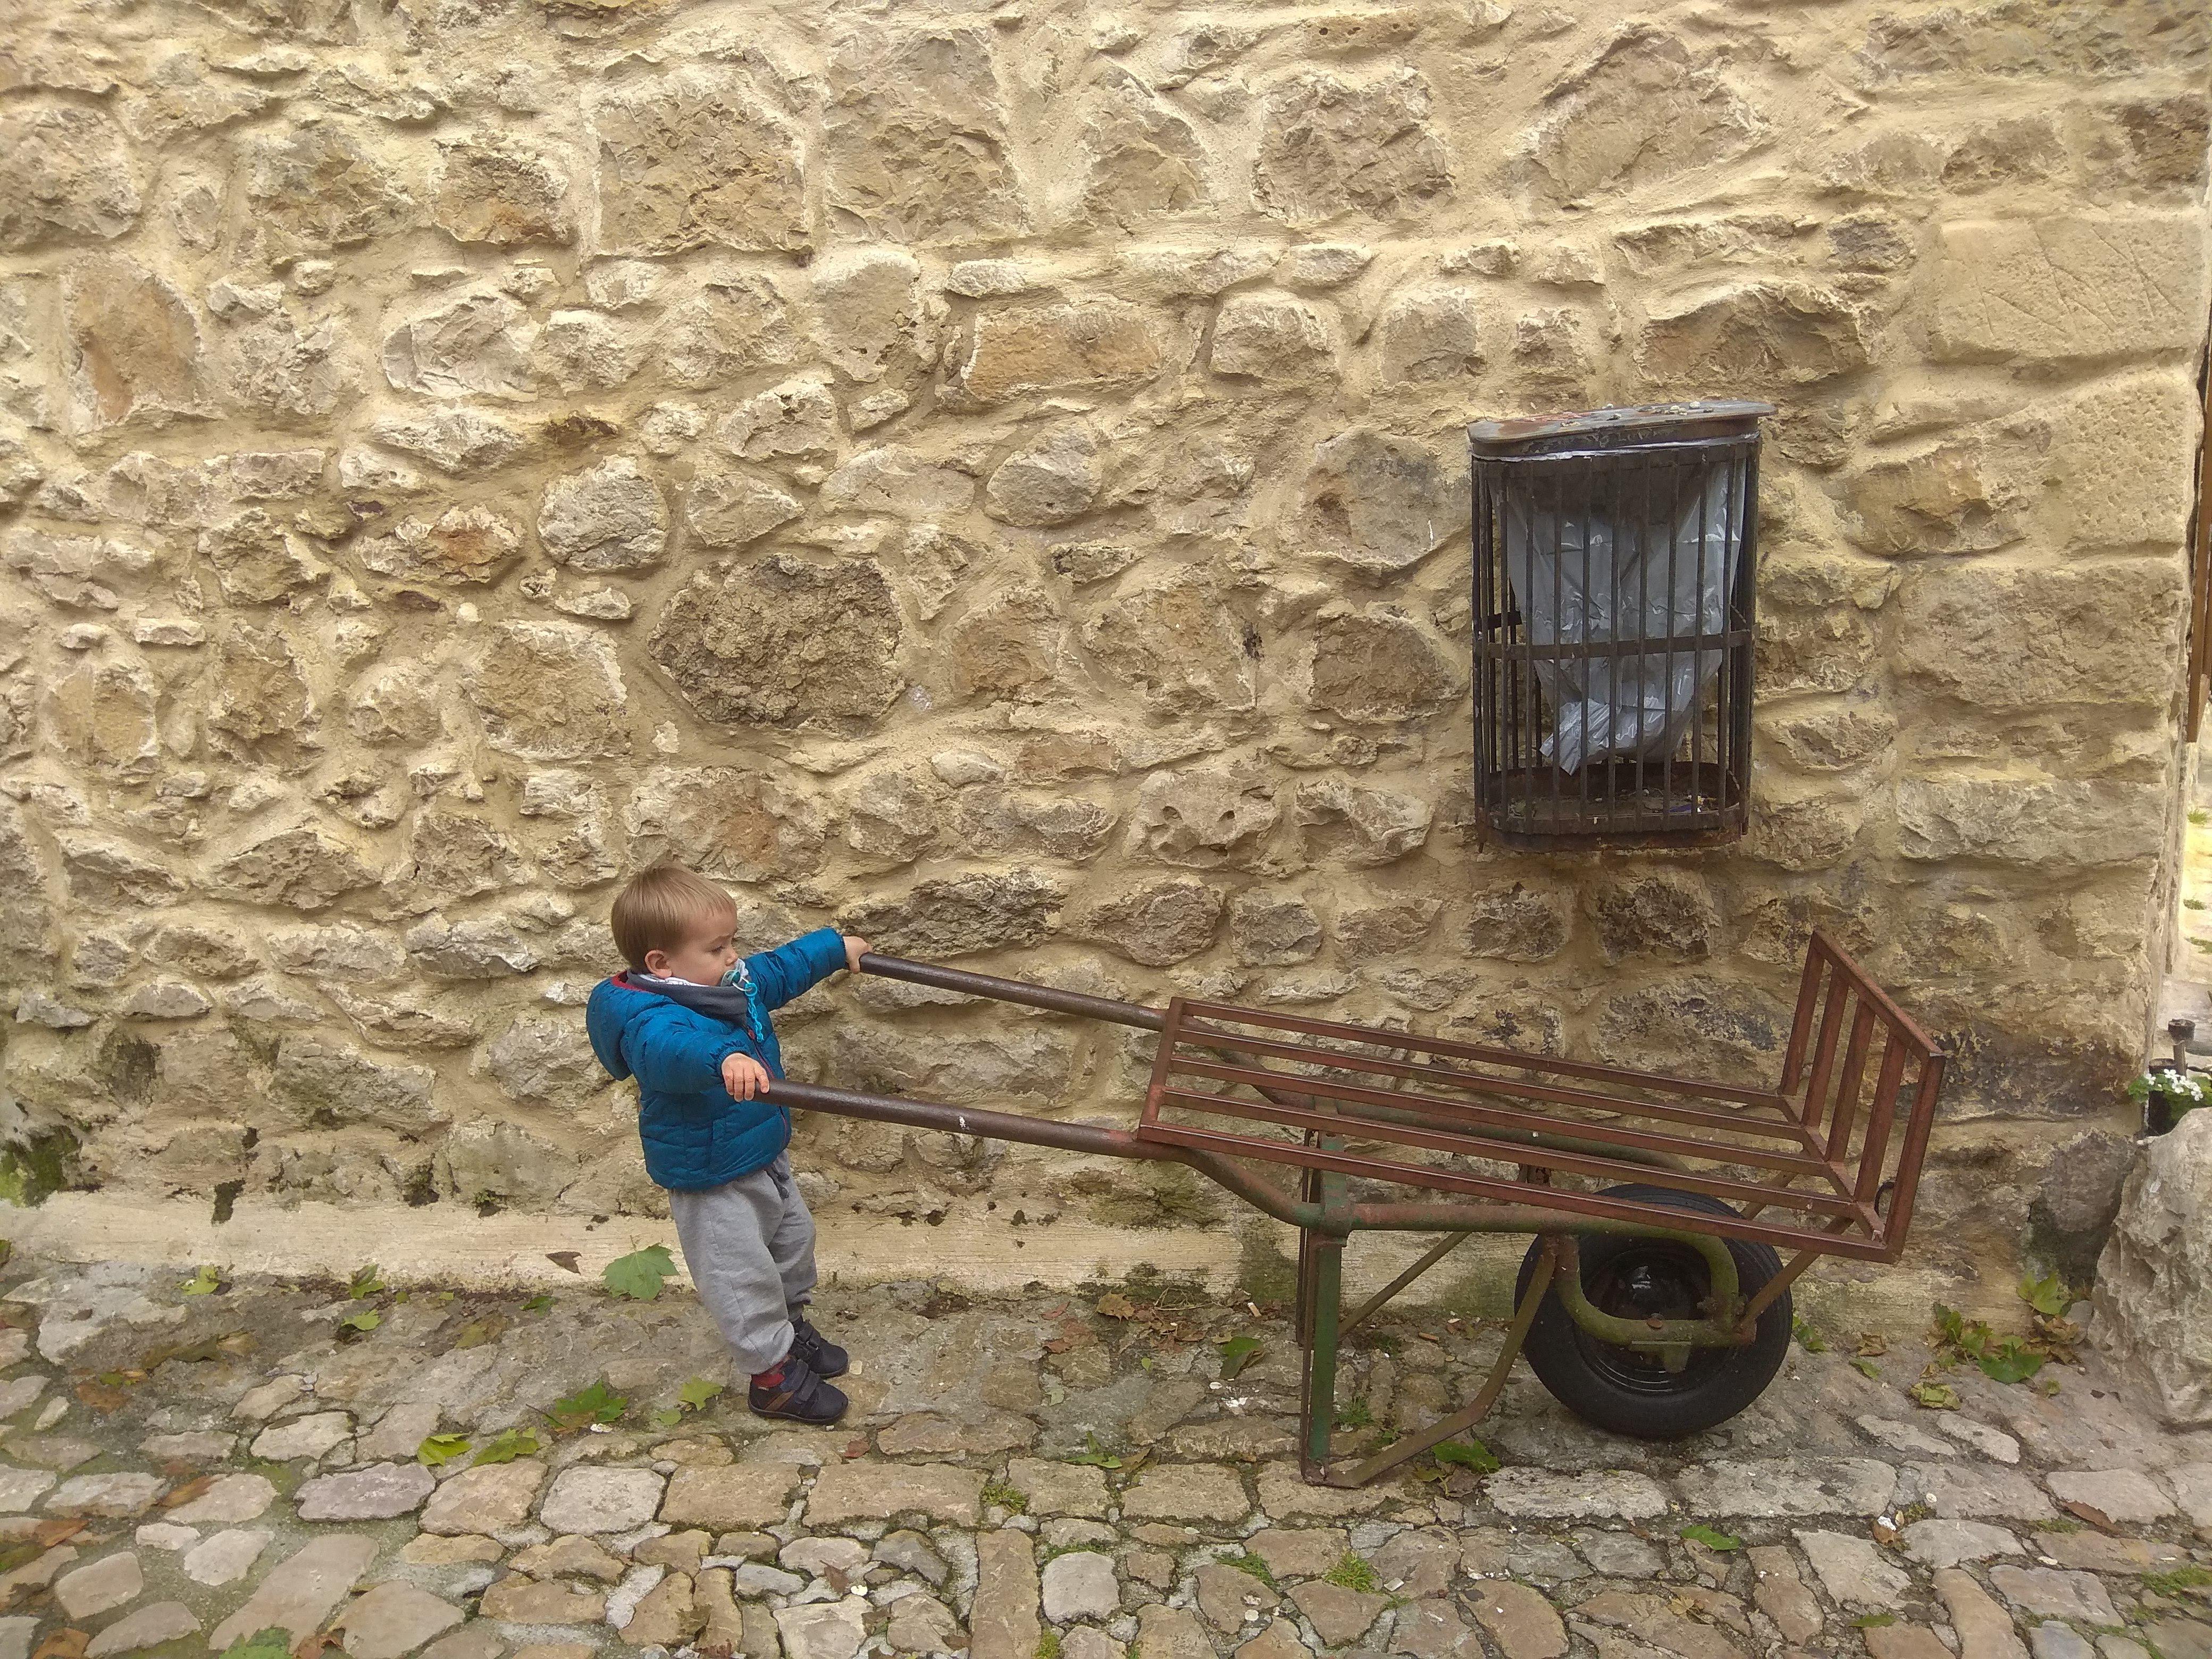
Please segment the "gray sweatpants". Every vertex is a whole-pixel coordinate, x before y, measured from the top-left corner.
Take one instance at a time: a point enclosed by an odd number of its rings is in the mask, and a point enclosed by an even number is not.
[[[793,1335],[792,1314],[810,1301],[817,1277],[814,1257],[815,1227],[785,1154],[763,1169],[710,1189],[669,1192],[669,1200],[685,1264],[702,1299],[732,1350],[740,1373],[749,1376],[773,1367],[787,1354]]]

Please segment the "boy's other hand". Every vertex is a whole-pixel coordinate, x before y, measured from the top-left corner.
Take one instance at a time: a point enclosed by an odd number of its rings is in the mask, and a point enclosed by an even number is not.
[[[734,1100],[749,1101],[769,1086],[771,1080],[764,1067],[757,1060],[744,1054],[732,1054],[723,1061],[721,1076],[726,1089]]]
[[[842,936],[848,970],[856,973],[860,971],[860,957],[872,950],[872,946],[863,937]]]

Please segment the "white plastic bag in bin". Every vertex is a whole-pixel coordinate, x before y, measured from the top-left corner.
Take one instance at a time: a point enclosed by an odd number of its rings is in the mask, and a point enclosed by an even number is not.
[[[1733,468],[1712,470],[1703,489],[1703,559],[1699,557],[1701,501],[1695,492],[1682,498],[1670,518],[1666,501],[1650,503],[1659,515],[1638,526],[1634,517],[1646,504],[1620,501],[1618,513],[1590,505],[1565,518],[1516,490],[1505,497],[1505,560],[1508,579],[1519,599],[1525,638],[1538,652],[1534,665],[1553,717],[1553,731],[1541,740],[1542,759],[1571,773],[1590,761],[1664,758],[1688,731],[1723,659],[1723,649],[1659,648],[1647,653],[1547,659],[1541,651],[1563,643],[1650,641],[1723,633],[1741,544],[1741,514],[1728,511]]]

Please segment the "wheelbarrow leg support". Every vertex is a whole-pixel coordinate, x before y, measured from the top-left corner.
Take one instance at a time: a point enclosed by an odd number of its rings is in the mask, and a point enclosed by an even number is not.
[[[1301,1234],[1300,1334],[1304,1352],[1300,1446],[1302,1473],[1309,1481],[1319,1482],[1324,1476],[1334,1421],[1341,1300],[1343,1237],[1308,1229]]]
[[[1459,1435],[1486,1417],[1498,1398],[1523,1347],[1528,1330],[1551,1285],[1558,1254],[1557,1239],[1547,1234],[1543,1238],[1538,1264],[1506,1334],[1503,1347],[1480,1392],[1466,1407],[1417,1434],[1397,1443],[1347,1470],[1325,1472],[1327,1485],[1354,1488]]]

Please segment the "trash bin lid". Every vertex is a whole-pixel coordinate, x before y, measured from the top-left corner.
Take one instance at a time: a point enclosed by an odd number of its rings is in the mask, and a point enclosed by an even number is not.
[[[1476,458],[1509,458],[1583,448],[1626,448],[1643,444],[1738,436],[1755,431],[1758,419],[1775,413],[1775,405],[1755,400],[1712,399],[1594,410],[1545,416],[1481,420],[1471,423],[1467,431]]]

